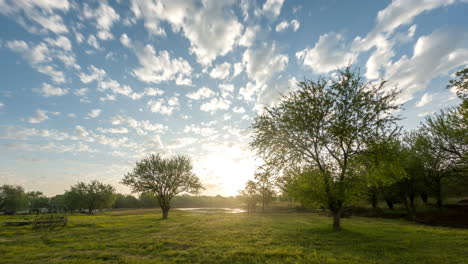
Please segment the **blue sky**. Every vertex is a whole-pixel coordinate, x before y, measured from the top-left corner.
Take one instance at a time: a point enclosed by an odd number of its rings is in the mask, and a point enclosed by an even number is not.
[[[95,179],[112,184],[121,192],[130,192],[127,188],[118,183],[124,174],[132,169],[134,162],[152,152],[167,155],[179,153],[190,155],[194,162],[194,168],[206,187],[205,194],[236,195],[253,173],[259,162],[248,148],[250,123],[263,106],[275,104],[279,94],[304,78],[314,79],[321,75],[332,76],[341,68],[353,62],[370,81],[386,79],[389,87],[398,86],[402,91],[400,102],[404,104],[402,125],[407,129],[415,128],[425,117],[439,110],[459,103],[453,91],[444,88],[455,71],[468,66],[468,2],[454,0],[364,1],[218,0],[122,0],[106,1],[0,0],[0,183],[19,184],[30,190],[39,190],[48,195],[59,194],[76,182]]]

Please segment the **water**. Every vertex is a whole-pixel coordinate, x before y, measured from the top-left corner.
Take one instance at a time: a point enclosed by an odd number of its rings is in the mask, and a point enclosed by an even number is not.
[[[174,210],[190,211],[200,213],[231,213],[235,214],[238,213],[242,213],[246,212],[246,210],[238,208],[174,208]]]

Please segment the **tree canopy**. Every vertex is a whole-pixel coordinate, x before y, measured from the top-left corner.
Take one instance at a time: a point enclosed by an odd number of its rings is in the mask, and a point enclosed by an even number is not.
[[[348,197],[347,185],[351,182],[355,175],[350,167],[350,163],[354,156],[364,151],[369,143],[381,138],[390,138],[399,131],[396,122],[399,118],[392,114],[401,107],[395,103],[398,94],[396,90],[387,88],[384,80],[377,84],[366,82],[359,72],[348,67],[338,73],[336,78],[320,78],[316,81],[306,80],[298,83],[297,89],[282,97],[278,105],[263,108],[263,113],[256,117],[252,126],[253,132],[253,139],[250,146],[268,163],[283,168],[290,166],[305,165],[313,167],[322,179],[326,204],[334,214],[334,229],[340,229],[339,221],[343,207]]]
[[[94,180],[89,183],[79,182],[69,188],[71,189],[65,192],[65,203],[69,209],[75,210],[76,209],[87,209],[89,213],[93,213],[93,211],[105,208],[110,208],[115,198],[115,188],[111,185],[102,183],[96,180]]]
[[[163,213],[163,219],[167,218],[170,207],[171,199],[176,195],[184,192],[189,193],[198,193],[203,187],[199,179],[192,171],[193,167],[190,158],[181,155],[165,158],[158,154],[156,155],[152,154],[137,163],[133,171],[124,176],[122,183],[131,187],[134,192],[148,192],[152,193],[156,196]]]

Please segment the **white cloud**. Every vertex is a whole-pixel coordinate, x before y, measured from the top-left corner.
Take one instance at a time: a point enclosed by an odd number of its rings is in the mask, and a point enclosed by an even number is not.
[[[0,109],[1,109],[5,106],[4,103],[0,102]]]
[[[120,127],[116,128],[106,128],[108,129],[102,128],[97,128],[97,130],[103,133],[118,134],[127,134],[129,132],[127,128],[123,127]]]
[[[195,54],[198,62],[204,66],[209,66],[213,60],[220,56],[224,56],[233,49],[241,35],[243,28],[242,24],[238,22],[237,18],[234,13],[225,6],[232,5],[234,1],[204,0],[201,5],[197,2],[193,1],[158,0],[154,1],[138,0],[132,0],[131,8],[136,17],[144,19],[144,25],[150,33],[161,35],[165,35],[165,31],[161,26],[161,22],[166,21],[171,25],[174,32],[182,32],[191,43],[190,52]]]
[[[70,41],[67,37],[63,36],[60,36],[55,39],[50,38],[46,38],[45,41],[54,46],[65,50],[67,51],[71,51],[72,47],[72,45]]]
[[[57,54],[53,53],[47,46],[45,43],[40,43],[35,46],[29,46],[26,42],[22,41],[15,40],[13,41],[8,41],[6,44],[7,47],[13,51],[20,54],[31,66],[39,72],[47,75],[51,77],[54,82],[59,83],[65,83],[65,76],[63,72],[57,70],[52,66],[46,64],[51,62],[53,57],[56,57],[62,55],[59,59],[67,59],[65,55],[61,53]],[[74,58],[72,58],[72,63],[74,63]]]
[[[235,107],[234,109],[233,107],[233,112],[238,113],[244,113],[245,111],[246,110],[242,107]]]
[[[91,34],[90,34],[87,41],[88,44],[96,49],[100,49],[99,43],[95,36]]]
[[[50,118],[47,115],[47,111],[39,109],[37,110],[36,111],[36,116],[30,117],[28,120],[28,122],[33,124],[40,123]]]
[[[79,75],[81,82],[86,84],[91,82],[94,81],[100,81],[104,78],[106,74],[105,70],[101,69],[98,68],[93,65],[92,65],[88,67],[88,69],[90,72],[90,74],[86,74],[82,72]]]
[[[245,31],[241,38],[239,40],[239,45],[243,46],[248,47],[252,46],[255,40],[257,34],[260,29],[260,27],[256,26],[252,27],[246,27]]]
[[[116,100],[116,96],[114,95],[108,94],[103,97],[100,97],[99,100],[103,102],[108,101],[114,101]]]
[[[215,93],[210,89],[206,87],[203,87],[198,90],[194,92],[190,93],[189,92],[186,96],[191,99],[196,100],[204,99],[205,98],[209,98],[215,95]]]
[[[399,99],[402,103],[412,99],[414,93],[425,89],[431,80],[439,76],[448,74],[458,67],[463,66],[468,64],[468,33],[462,30],[448,29],[442,29],[434,32],[429,35],[420,37],[416,42],[412,57],[403,56],[398,60],[391,64],[385,67],[385,79],[389,80],[388,85],[390,87],[397,85],[402,91]]]
[[[294,32],[295,32],[299,29],[300,25],[299,21],[295,19],[294,19],[289,22],[286,20],[285,20],[278,24],[277,25],[275,29],[278,32],[280,32],[290,27],[291,27]]]
[[[39,93],[45,97],[56,96],[60,96],[64,95],[68,93],[68,90],[61,88],[52,86],[52,85],[45,83],[43,83],[41,88],[37,89],[34,90]]]
[[[231,65],[227,62],[224,62],[224,63],[216,65],[211,71],[210,73],[210,77],[216,79],[224,79],[229,76],[230,72]]]
[[[417,107],[421,107],[431,102],[433,98],[432,94],[425,93],[421,98],[415,105]]]
[[[114,125],[127,125],[132,128],[140,135],[146,135],[148,131],[151,132],[162,133],[168,130],[168,127],[162,124],[156,123],[151,123],[150,121],[146,120],[139,121],[134,119],[134,118],[127,116],[119,115],[111,118],[111,123]]]
[[[93,109],[88,113],[88,117],[91,118],[95,118],[99,116],[101,114],[102,110],[100,109]]]
[[[260,85],[265,83],[271,79],[274,75],[284,70],[288,62],[288,56],[285,54],[276,54],[276,48],[274,43],[270,45],[263,43],[263,45],[256,49],[248,49],[243,53],[242,61],[246,68],[246,72],[249,78],[255,81]]]
[[[294,32],[295,32],[299,29],[300,25],[300,22],[298,20],[294,19],[293,19],[290,24]]]
[[[241,72],[242,74],[243,69],[243,65],[240,61],[239,63],[235,63],[234,66],[234,70],[233,77],[234,77],[240,74]]]
[[[226,97],[231,96],[235,89],[234,85],[230,84],[221,84],[220,83],[219,88],[223,97]]]
[[[84,6],[83,15],[87,18],[96,20],[96,26],[99,31],[98,36],[101,40],[106,40],[114,38],[110,32],[110,29],[114,23],[120,19],[120,17],[111,6],[108,5],[106,1],[100,1],[99,4],[100,4],[98,8],[94,10],[89,7],[85,2]]]
[[[77,32],[75,32],[75,37],[76,41],[80,44],[84,41],[84,37],[81,33]]]
[[[172,97],[167,100],[167,101],[163,99],[152,99],[148,102],[148,106],[149,106],[151,111],[159,113],[165,115],[171,115],[174,110],[178,109],[179,103],[178,98],[176,97]]]
[[[125,33],[121,35],[120,40],[120,41],[122,44],[123,45],[128,48],[132,47],[131,46],[131,40]]]
[[[265,88],[265,85],[252,82],[248,82],[245,86],[240,88],[239,91],[239,97],[244,100],[249,101],[254,101],[254,99],[253,97],[263,89]]]
[[[150,96],[156,96],[164,94],[164,91],[156,88],[146,88],[145,91],[145,95]]]
[[[192,72],[192,68],[186,60],[182,58],[175,58],[171,59],[170,53],[162,49],[157,55],[154,48],[150,45],[146,45],[143,49],[137,49],[135,52],[142,67],[135,69],[133,72],[136,77],[142,81],[153,83],[159,83],[163,81],[174,80],[179,77],[185,78],[189,78]]]
[[[344,67],[353,63],[357,58],[357,54],[350,52],[348,47],[345,45],[343,36],[340,34],[331,33],[327,34],[321,35],[314,48],[309,49],[305,49],[296,53],[296,57],[306,66],[310,68],[317,73],[325,73]]]
[[[266,0],[262,8],[263,13],[266,15],[273,16],[271,17],[276,17],[280,15],[281,10],[284,0]]]
[[[275,29],[278,32],[280,32],[284,30],[289,26],[289,22],[285,20],[283,21],[278,24],[277,25]]]
[[[403,41],[397,39],[399,34],[394,34],[395,30],[404,25],[412,23],[415,17],[425,12],[444,6],[459,2],[455,0],[442,1],[424,0],[407,1],[401,0],[394,0],[385,8],[378,12],[375,27],[363,38],[359,37],[355,38],[352,44],[353,51],[358,52],[368,51],[374,47],[376,48],[369,58],[366,64],[366,77],[370,79],[379,79],[381,69],[391,63],[391,60],[394,55],[393,47]],[[408,31],[406,38],[410,39],[414,36],[415,26],[414,24]]]
[[[219,110],[227,110],[229,107],[231,103],[230,101],[222,98],[212,98],[210,101],[205,103],[200,106],[200,110],[213,113]]]
[[[16,0],[2,0],[0,3],[0,13],[13,18],[22,26],[27,30],[34,33],[45,33],[47,30],[57,34],[65,33],[69,31],[64,24],[61,16],[55,13],[58,11],[61,12],[67,12],[71,6],[67,0],[59,1]]]
[[[109,80],[103,80],[98,82],[98,90],[102,92],[107,90],[111,90],[114,94],[118,94],[123,95],[129,97],[134,100],[140,99],[143,95],[144,94],[141,94],[135,93],[131,87],[127,85],[123,85],[118,82],[117,81],[112,79],[107,79]]]
[[[53,67],[49,65],[44,65],[46,66],[39,66],[37,67],[37,71],[46,75],[50,76],[54,82],[59,83],[64,83],[65,81],[65,76],[63,72],[57,70]]]

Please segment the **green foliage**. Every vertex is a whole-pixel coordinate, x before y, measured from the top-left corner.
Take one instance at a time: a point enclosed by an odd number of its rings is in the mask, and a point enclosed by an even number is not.
[[[170,208],[170,203],[173,197],[180,193],[197,193],[203,188],[199,179],[192,171],[193,167],[190,158],[181,155],[168,158],[164,158],[159,155],[152,155],[136,163],[136,166],[132,172],[125,175],[122,181],[122,183],[131,187],[134,192],[149,192],[155,195],[159,204],[163,210],[163,219],[167,218],[167,215]]]
[[[36,191],[31,191],[33,192],[28,192],[27,195],[29,203],[29,210],[32,211],[40,211],[38,210],[49,208],[50,204],[49,205],[50,200],[49,198],[45,196],[42,192]]]
[[[89,183],[80,182],[73,186],[69,190],[65,192],[65,203],[69,209],[75,210],[78,209],[87,209],[90,214],[95,210],[99,210],[105,208],[111,208],[115,198],[114,194],[115,190],[113,186],[106,184],[104,184],[96,180],[94,180]]]
[[[339,229],[339,217],[342,211],[344,204],[353,198],[351,194],[356,193],[346,188],[354,185],[355,172],[350,166],[355,156],[364,151],[369,143],[395,134],[398,130],[395,124],[399,117],[392,115],[400,106],[393,103],[397,96],[397,91],[386,89],[384,81],[377,85],[365,82],[362,75],[348,67],[344,70],[339,72],[337,78],[320,78],[316,81],[306,80],[297,84],[298,88],[282,98],[278,105],[265,108],[262,114],[256,117],[252,126],[253,132],[253,140],[250,146],[269,164],[284,169],[293,166],[305,166],[311,169],[321,171],[313,174],[324,178],[319,182],[323,183],[323,199],[319,199],[326,207],[330,208],[335,215],[336,228]]]
[[[0,210],[6,214],[11,214],[23,209],[27,208],[28,204],[28,199],[23,187],[19,186],[8,185],[4,185],[0,187]]]
[[[265,206],[269,204],[273,199],[275,194],[274,185],[275,178],[272,172],[268,169],[263,168],[256,172],[254,176],[259,196],[260,196],[260,200],[262,203],[262,211],[265,211]]]
[[[256,182],[249,180],[246,184],[245,188],[240,193],[241,198],[247,205],[248,212],[251,212],[256,210],[256,205],[260,199],[261,195],[260,196],[259,188]]]
[[[135,196],[131,195],[116,194],[115,196],[115,200],[112,206],[114,208],[136,208],[140,207],[140,202]]]

